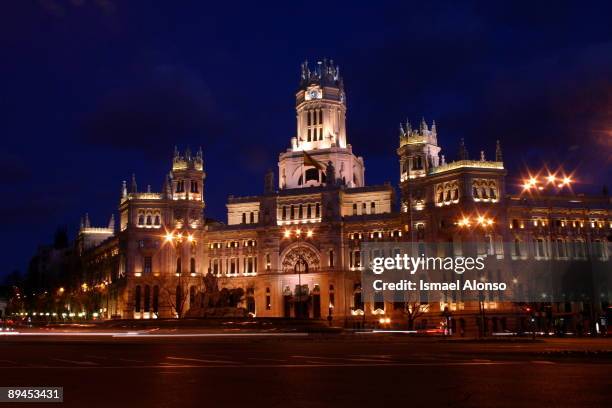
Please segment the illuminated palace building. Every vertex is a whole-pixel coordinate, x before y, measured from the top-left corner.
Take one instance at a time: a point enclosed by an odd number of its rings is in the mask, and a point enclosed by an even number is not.
[[[362,265],[361,243],[368,241],[419,242],[478,240],[489,243],[513,242],[509,252],[501,245],[491,245],[497,258],[530,259],[608,257],[608,237],[611,231],[610,200],[604,196],[592,197],[570,194],[570,178],[551,178],[556,191],[539,190],[547,180],[527,179],[525,189],[530,194],[508,195],[505,186],[506,173],[499,141],[491,161],[483,153],[471,160],[462,141],[457,159],[449,162],[438,143],[436,125],[422,122],[415,129],[408,123],[400,125],[398,153],[400,180],[398,201],[395,188],[390,184],[367,186],[364,159],[355,154],[346,134],[346,95],[339,69],[330,61],[321,61],[314,70],[304,63],[296,96],[297,131],[286,150],[279,154],[277,182],[273,171],[265,175],[262,195],[228,198],[226,224],[205,219],[205,173],[202,152],[174,152],[171,169],[160,192],[139,191],[134,177],[129,185],[124,182],[119,207],[118,231],[112,221],[108,228],[92,228],[87,218],[82,224],[77,244],[85,266],[84,278],[88,288],[103,288],[99,307],[105,317],[142,318],[186,316],[201,306],[205,275],[213,273],[220,288],[241,288],[245,291],[239,305],[254,316],[326,319],[330,314],[335,323],[379,321],[380,315],[391,317],[393,322],[404,324],[394,303],[362,302],[360,280]],[[416,327],[436,327],[444,308],[472,323],[481,305],[429,298]],[[511,311],[513,306],[491,300],[484,303],[489,319]],[[581,305],[557,306],[564,312],[579,312]],[[602,308],[599,301],[593,307]]]

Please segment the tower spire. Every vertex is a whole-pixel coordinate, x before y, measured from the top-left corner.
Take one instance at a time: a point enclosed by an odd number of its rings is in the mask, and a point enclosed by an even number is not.
[[[503,160],[502,150],[501,145],[499,140],[497,140],[496,143],[496,148],[495,157],[497,162],[502,162]]]
[[[468,160],[469,158],[468,152],[466,147],[465,144],[464,138],[461,138],[460,140],[459,153],[459,160]]]
[[[131,187],[130,192],[133,193],[137,193],[137,186],[135,173],[133,173],[132,176],[131,183]]]

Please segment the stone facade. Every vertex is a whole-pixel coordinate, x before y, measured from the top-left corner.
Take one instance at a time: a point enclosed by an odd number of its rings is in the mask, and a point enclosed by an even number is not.
[[[379,320],[381,313],[399,324],[405,320],[400,309],[391,304],[363,303],[360,295],[361,245],[362,241],[443,242],[480,241],[484,243],[513,242],[511,250],[495,246],[496,257],[517,259],[566,258],[608,260],[612,222],[609,197],[570,194],[567,189],[541,190],[527,186],[522,194],[512,195],[506,191],[506,173],[499,141],[495,147],[495,160],[486,160],[484,152],[472,160],[462,140],[457,161],[447,162],[438,143],[436,125],[423,122],[414,130],[409,123],[401,124],[398,153],[400,174],[399,197],[392,185],[366,186],[364,159],[354,155],[346,134],[346,96],[338,66],[323,60],[312,72],[306,63],[302,67],[300,86],[296,94],[297,136],[291,139],[289,149],[280,154],[278,184],[272,172],[266,174],[262,196],[228,198],[226,224],[204,219],[204,165],[201,151],[196,154],[175,152],[171,170],[160,193],[140,192],[133,177],[130,187],[123,183],[119,211],[119,228],[92,228],[87,220],[82,226],[78,241],[88,287],[101,289],[101,309],[105,317],[138,318],[171,317],[186,313],[197,299],[206,273],[216,274],[220,287],[244,289],[243,308],[256,317],[288,317],[343,320],[349,324]],[[498,331],[511,324],[502,319],[517,313],[516,305],[506,302],[442,302],[430,298],[427,312],[420,317],[417,327],[438,328],[442,311],[452,312],[467,326],[476,324],[473,317],[486,308],[490,319],[500,319]],[[609,294],[594,306],[601,313]],[[571,310],[580,310],[580,305],[572,305]]]

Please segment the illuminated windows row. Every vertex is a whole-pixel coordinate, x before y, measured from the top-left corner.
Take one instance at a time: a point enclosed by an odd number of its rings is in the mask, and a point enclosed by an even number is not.
[[[240,241],[234,240],[236,241],[229,241],[225,242],[225,244],[222,242],[213,242],[209,244],[209,249],[220,249],[224,247],[227,248],[239,248],[241,245],[240,246]],[[245,247],[256,247],[257,245],[257,241],[252,239],[250,240],[244,240],[242,241],[242,246]]]
[[[321,214],[320,203],[307,203],[309,204],[289,205],[285,205],[281,207],[281,220],[296,220],[316,218],[320,218]]]

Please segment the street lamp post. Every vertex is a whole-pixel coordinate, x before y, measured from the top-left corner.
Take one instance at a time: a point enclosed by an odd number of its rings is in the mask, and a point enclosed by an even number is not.
[[[476,217],[462,216],[455,224],[460,228],[468,230],[471,236],[473,237],[475,228],[481,227],[484,231],[488,228],[492,228],[495,223],[495,219],[482,215],[477,215]],[[484,300],[484,294],[479,292],[478,297],[479,313],[481,322],[480,325],[480,330],[481,336],[485,337],[486,321],[485,323],[486,315]],[[473,221],[474,218],[475,224]]]

